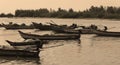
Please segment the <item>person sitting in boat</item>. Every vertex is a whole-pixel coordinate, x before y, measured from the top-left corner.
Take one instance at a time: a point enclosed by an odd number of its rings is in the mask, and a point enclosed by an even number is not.
[[[39,25],[42,25],[42,23],[39,23]]]
[[[104,26],[104,31],[106,31],[108,29],[107,26]]]
[[[96,30],[99,28],[95,25],[91,24],[90,28]]]
[[[70,27],[71,28],[77,28],[77,24],[73,23]]]
[[[36,47],[37,47],[36,49],[38,52],[40,47],[41,49],[43,45],[42,41],[38,41],[34,42],[36,43]]]
[[[9,25],[12,25],[13,23],[14,22],[9,22]]]

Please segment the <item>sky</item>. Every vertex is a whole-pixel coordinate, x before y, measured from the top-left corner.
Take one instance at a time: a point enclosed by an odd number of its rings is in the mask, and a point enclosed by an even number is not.
[[[80,11],[78,10],[82,11],[89,8],[93,5],[94,6],[101,6],[99,5],[108,6],[113,6],[120,7],[120,0],[0,0],[0,13],[10,13],[8,12],[13,13],[14,13],[16,9],[34,9],[45,8],[50,9],[51,8],[57,10],[59,8],[66,9],[69,10],[67,9],[72,8],[76,11]]]

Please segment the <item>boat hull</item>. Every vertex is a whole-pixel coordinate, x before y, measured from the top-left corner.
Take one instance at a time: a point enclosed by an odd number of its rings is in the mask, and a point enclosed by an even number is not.
[[[55,28],[52,30],[58,33],[62,33],[75,34],[94,34],[94,33],[92,29],[81,29],[77,30],[71,29],[59,28],[55,27],[57,28]]]
[[[103,36],[112,37],[120,37],[120,32],[114,32],[102,31],[94,31],[95,34],[99,36]]]
[[[93,30],[91,29],[80,29],[82,35],[83,34],[94,34]]]
[[[71,34],[67,35],[69,34],[65,35],[38,35],[32,34],[24,33],[20,31],[19,32],[22,38],[27,39],[34,39],[47,40],[66,40],[75,39],[79,39],[80,38],[80,34]]]
[[[39,55],[40,51],[29,51],[21,50],[17,50],[13,49],[15,50],[11,49],[13,50],[7,49],[0,49],[0,56],[14,56],[27,57],[39,57]]]
[[[5,25],[4,28],[7,29],[34,29],[34,27],[32,26],[19,26],[21,25],[17,26],[9,25]]]
[[[6,42],[7,42],[12,46],[23,46],[32,45],[36,45],[36,47],[42,48],[43,44],[41,40],[30,41],[26,42],[11,42],[13,41],[6,40]]]
[[[39,24],[34,22],[32,22],[34,27],[34,28],[42,30],[51,30],[52,28],[52,26],[48,25]]]

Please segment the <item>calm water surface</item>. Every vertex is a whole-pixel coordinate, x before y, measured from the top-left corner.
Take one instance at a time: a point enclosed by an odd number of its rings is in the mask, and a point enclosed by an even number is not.
[[[0,57],[0,65],[120,65],[120,38],[118,37],[99,37],[93,34],[91,35],[86,34],[82,35],[81,36],[81,41],[75,40],[71,40],[63,41],[65,40],[54,41],[50,41],[48,45],[44,45],[44,50],[43,48],[40,54],[39,53],[40,58],[32,58],[8,57]],[[32,23],[30,22],[41,22],[45,24],[47,23],[45,22],[50,22],[50,20],[53,20],[55,23],[60,24],[64,24],[71,25],[72,23],[76,23],[79,25],[84,25],[89,26],[87,25],[93,24],[100,25],[98,26],[104,25],[108,26],[109,30],[112,31],[119,31],[120,33],[120,21],[118,20],[111,20],[93,19],[61,19],[43,18],[0,18],[0,23],[4,23],[15,22],[19,24],[23,23],[30,24]],[[18,41],[23,41],[23,40],[20,36],[17,31],[19,30],[6,30],[3,28],[1,28],[0,31],[0,44],[3,45],[8,45],[6,41],[5,43],[5,40]],[[45,31],[35,32],[35,30],[30,30],[30,29],[28,30],[22,30],[22,31],[30,33],[41,34],[53,34],[53,32]]]

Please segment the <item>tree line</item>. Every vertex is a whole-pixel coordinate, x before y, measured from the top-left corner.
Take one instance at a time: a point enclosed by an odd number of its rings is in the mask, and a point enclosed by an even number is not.
[[[61,9],[63,8],[58,8],[58,10],[57,11],[52,9],[48,10],[47,8],[42,8],[34,10],[23,10],[21,9],[15,10],[15,14],[14,15],[10,13],[6,14],[2,13],[1,12],[0,17],[41,17],[56,18],[105,18],[112,19],[110,18],[116,19],[120,19],[120,7],[115,7],[111,6],[105,7],[101,6],[99,7],[91,6],[90,8],[83,11],[74,11],[71,7],[69,10]]]

